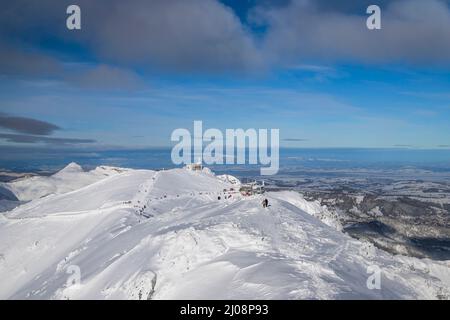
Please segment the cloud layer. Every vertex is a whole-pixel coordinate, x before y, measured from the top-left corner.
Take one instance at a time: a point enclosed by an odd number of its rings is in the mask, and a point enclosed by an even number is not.
[[[154,69],[162,69],[177,72],[218,72],[241,71],[253,69],[261,63],[260,54],[255,46],[253,38],[230,8],[215,0],[178,0],[170,1],[160,0],[146,1],[142,0],[126,1],[113,0],[109,1],[96,1],[80,0],[76,2],[82,8],[82,31],[68,31],[65,26],[65,9],[71,2],[44,0],[34,3],[22,0],[7,4],[5,9],[0,15],[0,51],[4,51],[5,44],[12,39],[22,41],[38,48],[42,42],[56,39],[69,47],[81,48],[97,61],[124,67],[150,71]],[[20,64],[13,63],[8,69],[15,67],[20,71]],[[0,66],[6,70],[6,66]]]
[[[82,31],[68,31],[65,26],[65,8],[72,2],[45,0],[33,2],[23,0],[9,1],[0,14],[0,73],[5,74],[51,75],[64,73],[64,61],[82,60],[123,68],[119,73],[128,73],[127,69],[150,73],[159,70],[174,72],[223,73],[248,73],[309,61],[377,63],[401,63],[450,66],[450,15],[449,2],[442,0],[377,0],[382,9],[382,30],[370,31],[364,26],[367,16],[365,11],[370,2],[365,0],[351,1],[297,0],[271,2],[260,0],[243,13],[216,0],[171,0],[96,1],[80,0],[76,2],[82,8]],[[88,70],[84,77],[88,79],[85,83],[96,83],[97,77],[104,78],[105,70]],[[58,57],[47,52],[59,52]]]
[[[391,1],[382,8],[382,29],[373,31],[365,27],[367,15],[362,15],[367,7],[361,6],[359,15],[344,11],[320,9],[320,2],[295,0],[288,6],[271,10],[257,9],[256,16],[269,26],[265,40],[265,48],[278,63],[298,59],[320,59],[332,62],[340,61],[349,62],[376,63],[404,63],[430,65],[450,65],[450,12],[448,4],[444,1],[434,0],[425,1],[413,0]]]

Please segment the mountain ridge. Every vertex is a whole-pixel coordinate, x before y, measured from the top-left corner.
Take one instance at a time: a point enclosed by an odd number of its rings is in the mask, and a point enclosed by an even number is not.
[[[106,176],[100,180],[72,190],[35,199],[3,214],[0,223],[0,298],[5,299],[313,299],[403,299],[408,298],[449,299],[449,273],[450,263],[392,255],[342,233],[332,218],[318,204],[306,201],[296,192],[271,192],[261,195],[245,197],[236,192],[236,184],[227,182],[210,172],[196,172],[183,169],[175,169],[163,171],[120,169],[117,174]],[[381,269],[381,290],[370,290],[367,286],[368,268],[375,265]],[[72,268],[80,271],[80,283],[73,285],[67,284]],[[262,208],[261,201],[265,197],[269,200],[270,208]]]

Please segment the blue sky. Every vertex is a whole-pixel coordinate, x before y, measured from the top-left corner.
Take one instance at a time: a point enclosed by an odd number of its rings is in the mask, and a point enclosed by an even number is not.
[[[167,2],[131,1],[128,8],[117,2],[118,10],[103,10],[99,3],[79,1],[82,12],[82,30],[73,32],[65,30],[64,1],[42,1],[42,19],[34,17],[32,4],[11,5],[0,32],[0,145],[25,145],[74,144],[92,147],[109,146],[134,147],[171,146],[170,135],[175,128],[192,128],[194,120],[203,120],[205,128],[279,128],[283,147],[379,147],[448,148],[450,144],[450,59],[449,34],[450,14],[448,1],[431,0],[426,9],[416,0],[380,2],[385,18],[382,32],[371,34],[365,27],[364,2],[349,1],[333,5],[323,1],[244,1],[236,1],[190,0],[167,7]],[[13,125],[31,119],[58,127],[42,135]],[[425,9],[438,16],[425,18],[419,14]],[[24,142],[23,135],[38,136]],[[22,20],[12,19],[16,13]],[[135,21],[140,29],[132,29]]]

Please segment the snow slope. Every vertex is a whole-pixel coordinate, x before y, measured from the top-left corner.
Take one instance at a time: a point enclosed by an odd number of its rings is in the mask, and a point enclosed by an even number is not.
[[[391,255],[349,237],[338,230],[329,217],[324,217],[326,224],[319,220],[321,211],[317,204],[307,202],[295,192],[271,193],[265,195],[269,200],[270,207],[263,210],[261,203],[263,196],[245,197],[225,190],[235,187],[228,179],[221,179],[207,172],[194,172],[183,169],[165,171],[121,170],[99,180],[64,193],[54,194],[34,200],[0,216],[0,299],[291,299],[342,299],[346,298],[401,299],[408,298],[449,299],[450,262],[435,262]],[[381,271],[381,290],[368,290],[367,285],[367,267],[377,265]],[[78,182],[85,173],[75,170],[69,174]],[[79,272],[81,283],[71,284],[74,270]]]
[[[85,172],[77,163],[71,163],[55,174],[49,177],[43,176],[37,176],[19,179],[12,182],[0,184],[0,190],[2,189],[10,191],[19,200],[24,201],[28,201],[46,196],[50,194],[60,194],[75,190],[92,183],[127,170],[127,169],[109,167],[105,166],[98,167],[94,170]]]

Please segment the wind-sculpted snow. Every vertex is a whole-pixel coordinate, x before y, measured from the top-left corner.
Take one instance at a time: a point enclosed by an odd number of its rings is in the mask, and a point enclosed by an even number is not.
[[[321,210],[317,204],[309,203],[294,192],[272,193],[244,198],[235,191],[236,186],[209,173],[176,169],[167,171],[125,170],[64,194],[51,195],[34,200],[0,216],[0,299],[228,299],[329,299],[362,298],[386,299],[409,298],[445,299],[449,297],[449,263],[394,256],[342,233],[329,221],[319,221]],[[367,267],[377,265],[382,272],[380,290],[367,289]],[[74,269],[80,272],[80,282],[75,284],[68,283]],[[270,208],[261,208],[263,196],[269,199]],[[311,215],[303,210],[312,210]]]

